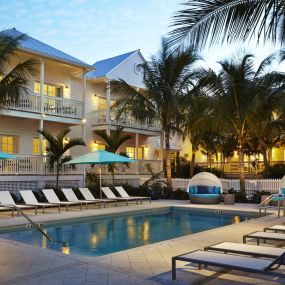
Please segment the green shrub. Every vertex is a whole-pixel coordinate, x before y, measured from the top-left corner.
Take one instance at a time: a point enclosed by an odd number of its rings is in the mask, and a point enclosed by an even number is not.
[[[205,168],[198,165],[197,164],[194,168],[194,175],[199,173],[202,172],[208,172],[212,173],[218,177],[220,178],[224,176],[224,172],[222,170],[215,168]]]
[[[281,179],[285,174],[285,164],[276,164],[268,167],[262,172],[261,173],[262,178],[270,178]]]

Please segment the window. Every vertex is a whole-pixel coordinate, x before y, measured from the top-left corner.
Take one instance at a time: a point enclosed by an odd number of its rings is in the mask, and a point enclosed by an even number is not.
[[[106,98],[100,98],[99,96],[98,101],[98,110],[106,110],[107,108],[107,102]]]
[[[12,154],[16,154],[18,151],[18,137],[16,136],[14,136],[0,135],[0,151],[2,151],[6,153]]]
[[[40,155],[40,142],[39,138],[35,137],[34,139],[33,137],[33,155]],[[43,143],[42,147],[43,155],[46,155],[47,140],[45,139],[43,139]]]
[[[126,152],[127,156],[128,156],[133,159],[135,159],[136,149],[135,147],[126,147]],[[137,159],[143,159],[144,155],[143,147],[139,147],[138,150],[138,155]]]
[[[50,84],[44,83],[44,94],[45,96],[58,97],[63,97],[63,88],[60,86],[58,86]],[[36,81],[34,83],[34,93],[39,94],[41,93],[40,88],[40,82]]]

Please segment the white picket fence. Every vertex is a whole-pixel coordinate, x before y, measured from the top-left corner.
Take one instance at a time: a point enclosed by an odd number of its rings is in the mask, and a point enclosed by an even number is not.
[[[245,186],[247,194],[251,194],[255,191],[265,191],[273,193],[277,193],[279,191],[281,179],[246,179],[245,182]],[[239,179],[221,179],[224,191],[228,191],[227,190],[232,188],[236,191],[240,191],[240,184]],[[186,190],[190,179],[174,178],[176,179],[172,179],[172,185],[174,190],[182,189],[180,190]]]

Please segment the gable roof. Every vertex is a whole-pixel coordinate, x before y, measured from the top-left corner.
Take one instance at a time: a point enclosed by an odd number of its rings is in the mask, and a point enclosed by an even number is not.
[[[128,58],[135,53],[139,51],[137,50],[135,50],[130,52],[113,57],[99,61],[95,62],[92,66],[97,70],[89,72],[87,76],[90,78],[94,77],[96,78],[105,76],[117,66]]]
[[[34,38],[25,34],[25,36],[22,41],[21,39],[19,42],[19,49],[25,51],[29,52],[46,57],[56,60],[57,60],[77,66],[88,68],[92,68],[90,65],[61,51]],[[0,35],[3,35],[15,38],[19,36],[24,35],[24,33],[20,32],[14,28],[12,29],[11,29],[0,32]]]

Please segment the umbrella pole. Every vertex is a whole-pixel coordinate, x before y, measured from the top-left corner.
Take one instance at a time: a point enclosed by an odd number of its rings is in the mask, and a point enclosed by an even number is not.
[[[102,199],[102,195],[101,184],[101,164],[99,164],[99,169],[100,181],[99,179],[100,183],[99,181],[100,193],[100,199]]]

